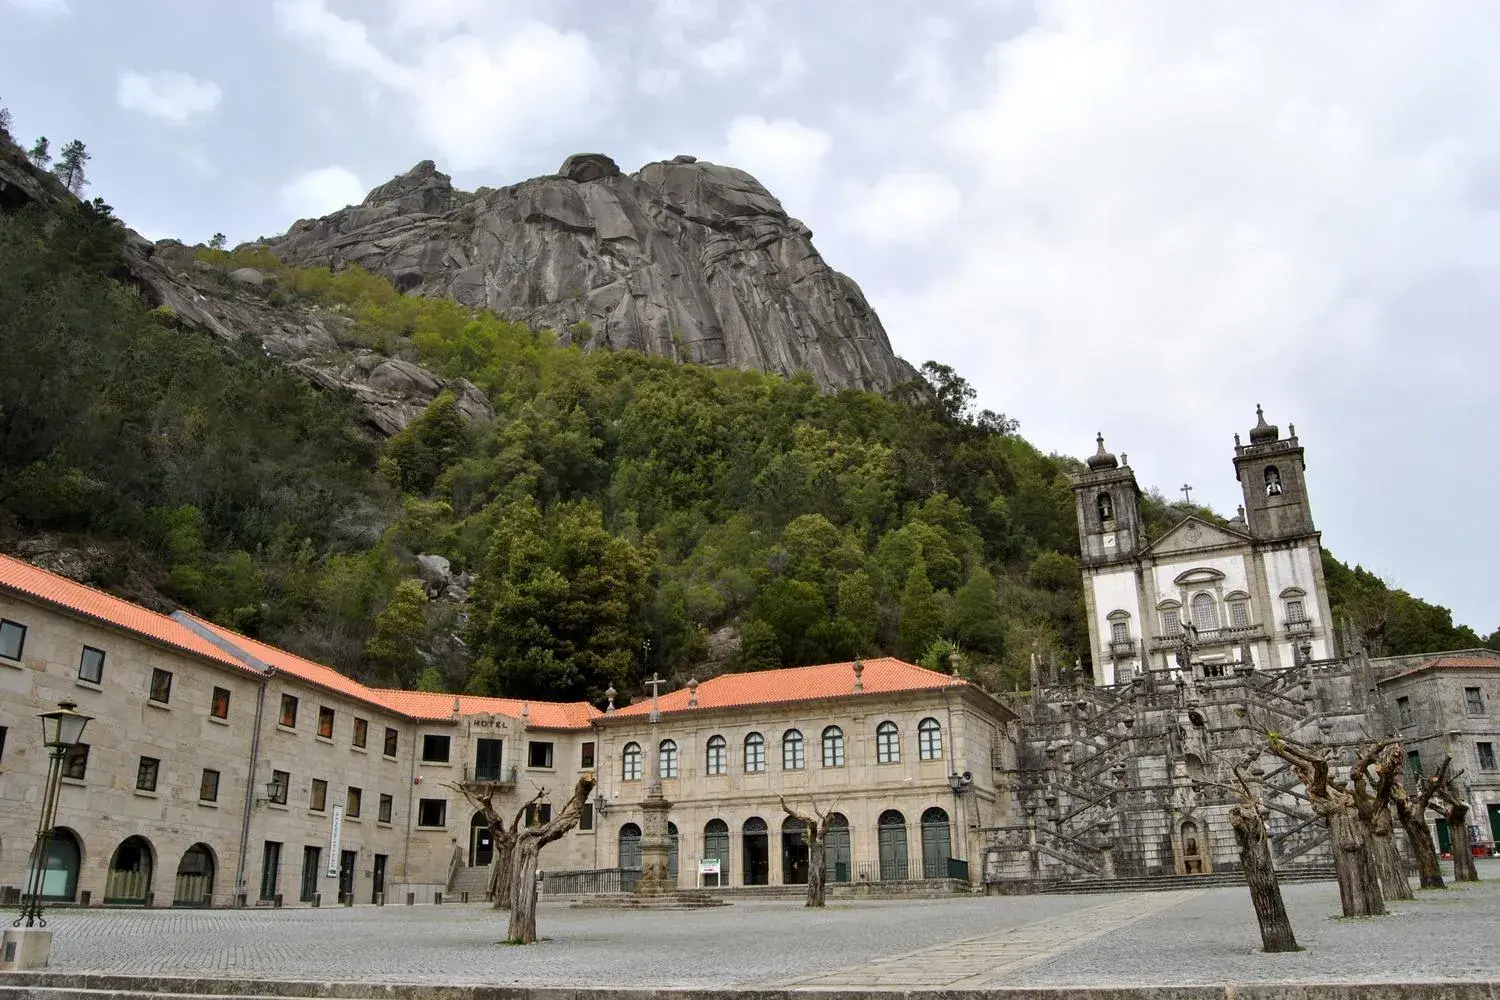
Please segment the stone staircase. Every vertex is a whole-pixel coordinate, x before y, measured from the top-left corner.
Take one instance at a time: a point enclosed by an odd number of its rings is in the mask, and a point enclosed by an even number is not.
[[[462,899],[462,893],[467,892],[470,902],[484,902],[489,887],[490,871],[489,866],[472,866],[460,868],[445,893],[445,898],[456,900]]]

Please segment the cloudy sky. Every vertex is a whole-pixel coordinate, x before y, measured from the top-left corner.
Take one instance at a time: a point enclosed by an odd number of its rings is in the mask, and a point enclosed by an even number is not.
[[[1500,8],[1489,2],[1159,0],[1143,3],[976,0],[243,0],[0,0],[0,100],[14,112],[18,135],[87,141],[92,188],[150,237],[252,239],[360,199],[367,189],[429,157],[467,189],[551,172],[572,151],[605,151],[626,168],[682,152],[751,170],[814,230],[822,254],[863,285],[903,357],[949,362],[1042,448],[1085,455],[1099,429],[1149,485],[1175,496],[1181,483],[1226,514],[1238,503],[1231,436],[1250,427],[1258,401],[1276,423],[1297,423],[1324,545],[1488,632],[1500,624],[1489,576],[1500,563],[1490,512],[1500,503],[1496,373],[1500,360]]]

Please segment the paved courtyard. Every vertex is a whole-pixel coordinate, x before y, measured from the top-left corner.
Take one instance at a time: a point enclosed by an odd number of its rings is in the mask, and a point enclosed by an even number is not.
[[[575,909],[543,902],[538,927],[546,940],[530,948],[501,946],[505,915],[477,906],[293,909],[277,911],[54,911],[53,971],[423,983],[601,987],[977,988],[991,986],[1044,986],[1346,981],[1500,980],[1500,863],[1481,864],[1483,882],[1393,905],[1390,917],[1342,921],[1333,882],[1283,888],[1303,953],[1263,956],[1247,892],[1243,887],[1142,894],[965,898],[925,901],[837,902],[821,913],[790,902],[751,901],[711,910],[654,913]]]

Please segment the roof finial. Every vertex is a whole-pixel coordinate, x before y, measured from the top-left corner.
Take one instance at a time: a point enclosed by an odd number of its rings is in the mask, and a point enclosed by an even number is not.
[[[696,707],[698,703],[696,693],[699,683],[694,677],[690,677],[686,684],[689,694],[688,707]]]
[[[455,694],[453,699],[452,712],[453,716],[457,716],[461,714],[461,708],[459,696]]]
[[[864,669],[864,665],[857,656],[852,665],[854,676],[853,690],[857,692],[863,690],[862,676]]]
[[[605,710],[605,714],[613,714],[616,708],[615,703],[617,692],[612,684],[607,687],[605,694],[607,699],[607,705]]]
[[[1119,464],[1114,455],[1110,454],[1105,448],[1102,431],[1096,435],[1097,447],[1096,453],[1087,460],[1087,466],[1092,471],[1098,471],[1117,468]]]
[[[1257,424],[1250,432],[1250,440],[1252,445],[1273,442],[1279,439],[1279,430],[1275,425],[1271,425],[1266,422],[1261,404],[1256,404]]]

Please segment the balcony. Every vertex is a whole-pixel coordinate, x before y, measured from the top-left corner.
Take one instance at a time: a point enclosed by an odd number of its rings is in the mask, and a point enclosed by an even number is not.
[[[1112,656],[1118,658],[1131,658],[1136,655],[1137,647],[1134,639],[1128,638],[1119,640],[1111,640],[1109,644],[1109,650]]]
[[[471,767],[467,763],[463,769],[463,780],[467,782],[480,783],[493,785],[503,788],[512,788],[516,785],[518,778],[518,766],[512,765],[507,767],[495,765],[478,764],[473,766],[471,776]]]
[[[1197,632],[1195,643],[1197,647],[1220,645],[1232,645],[1265,638],[1265,629],[1260,623],[1244,626],[1227,626],[1216,629],[1204,629]],[[1152,651],[1160,651],[1173,649],[1182,642],[1182,632],[1154,637],[1151,642]]]
[[[1294,637],[1310,635],[1313,629],[1313,623],[1307,619],[1286,622],[1286,634],[1290,637]]]

